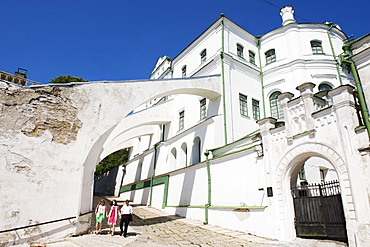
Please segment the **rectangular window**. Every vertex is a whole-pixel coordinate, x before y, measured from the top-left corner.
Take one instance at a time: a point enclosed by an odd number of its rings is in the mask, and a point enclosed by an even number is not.
[[[239,44],[237,44],[237,56],[241,57],[239,58],[244,58],[243,50],[244,50],[243,46]]]
[[[201,52],[200,57],[201,55],[201,63],[202,63],[206,61],[206,49],[205,49]]]
[[[252,99],[253,114],[253,118],[256,120],[259,120],[260,118],[260,114],[259,101],[254,99]]]
[[[182,112],[179,112],[179,130],[185,129],[184,128],[184,111],[180,111]]]
[[[186,65],[182,67],[182,77],[186,77]]]
[[[205,119],[207,115],[206,108],[206,99],[202,99],[201,101],[200,99],[200,120]]]
[[[255,64],[255,54],[251,51],[249,51],[249,62],[253,64]]]
[[[315,40],[317,41],[311,41],[311,47],[313,54],[322,54],[323,52],[322,48],[322,44],[321,41]]]
[[[247,101],[247,96],[243,95],[244,94],[239,94],[240,111],[240,114],[243,116],[248,116]]]

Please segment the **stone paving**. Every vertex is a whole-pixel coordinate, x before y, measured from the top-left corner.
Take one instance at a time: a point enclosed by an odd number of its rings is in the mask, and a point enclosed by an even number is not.
[[[240,232],[230,230],[216,226],[210,225],[204,225],[199,221],[187,219],[173,215],[169,215],[159,210],[153,208],[142,206],[134,207],[134,216],[129,228],[127,238],[118,235],[119,231],[119,227],[116,228],[116,236],[107,235],[109,229],[105,229],[101,235],[90,234],[78,237],[73,237],[69,238],[64,241],[47,245],[49,247],[71,247],[104,246],[102,245],[113,246],[152,247],[163,247],[182,246],[180,247],[195,246],[206,247],[211,246],[215,247],[258,246],[276,246],[299,247],[327,247],[346,246],[344,243],[332,241],[298,239],[292,242],[282,242],[270,239],[263,238]]]

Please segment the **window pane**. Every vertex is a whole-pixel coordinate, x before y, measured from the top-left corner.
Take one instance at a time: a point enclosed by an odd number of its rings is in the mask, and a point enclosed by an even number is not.
[[[244,94],[239,94],[240,110],[240,114],[243,116],[248,116],[247,100],[247,96],[243,95]]]
[[[237,45],[237,56],[238,56],[242,58],[244,58],[243,51],[244,48],[242,48],[244,47],[238,44]]]
[[[253,52],[249,51],[249,61],[250,63],[255,64],[255,54]]]
[[[255,120],[259,120],[260,118],[260,112],[259,105],[259,101],[253,99],[252,101],[253,113],[253,117]]]
[[[202,63],[206,61],[206,49],[204,49],[201,53],[201,61]]]
[[[179,130],[182,130],[184,127],[184,111],[183,111],[179,113]]]
[[[321,41],[311,41],[311,46],[313,54],[319,54],[323,53]]]
[[[278,96],[282,93],[278,92],[274,92],[270,97],[270,103],[271,117],[278,119],[283,118],[283,112],[280,106],[278,100]]]
[[[276,57],[275,50],[273,49],[271,50],[270,50],[265,53],[266,59],[266,63],[268,64],[276,61]]]
[[[182,69],[182,77],[186,77],[186,66],[183,66]]]
[[[206,118],[207,113],[206,112],[206,99],[202,99],[200,102],[200,118],[201,120]]]

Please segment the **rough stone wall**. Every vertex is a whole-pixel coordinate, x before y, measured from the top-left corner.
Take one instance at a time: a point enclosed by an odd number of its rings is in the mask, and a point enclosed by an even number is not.
[[[11,130],[19,130],[28,137],[38,137],[47,130],[52,134],[52,141],[63,144],[67,144],[76,139],[77,134],[83,123],[77,117],[78,112],[74,102],[69,99],[65,92],[58,87],[54,87],[37,89],[28,88],[10,87],[3,83],[3,85],[0,89],[1,98],[0,103],[1,114],[0,118],[2,125],[2,129]],[[0,135],[4,133],[0,132]]]

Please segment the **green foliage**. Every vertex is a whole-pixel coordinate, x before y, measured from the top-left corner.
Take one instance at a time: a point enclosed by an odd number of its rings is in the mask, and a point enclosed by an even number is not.
[[[62,83],[79,82],[87,82],[87,80],[84,80],[84,79],[80,77],[75,77],[70,75],[64,76],[66,75],[62,75],[50,80],[49,83]]]
[[[120,165],[126,162],[127,162],[128,159],[129,149],[121,149],[123,150],[119,150],[111,154],[106,157],[101,161],[99,163],[96,167],[95,173],[94,174],[95,178],[98,176],[103,174],[111,169]]]

